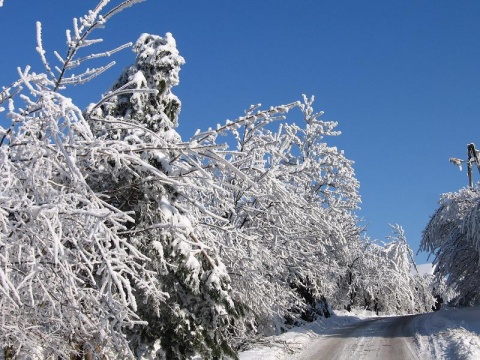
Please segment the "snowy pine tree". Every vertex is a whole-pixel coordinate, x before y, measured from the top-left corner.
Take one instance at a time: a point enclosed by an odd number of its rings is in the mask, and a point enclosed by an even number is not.
[[[148,327],[136,329],[131,336],[139,349],[144,344],[149,344],[151,349],[158,340],[168,359],[180,359],[199,353],[208,358],[221,358],[223,354],[234,355],[225,335],[225,329],[232,315],[239,315],[230,297],[230,281],[223,264],[213,251],[206,248],[202,240],[206,233],[195,230],[196,219],[177,204],[182,195],[182,188],[190,186],[190,179],[182,174],[185,170],[181,164],[182,150],[188,151],[189,146],[180,143],[180,137],[175,130],[181,102],[170,90],[179,83],[178,73],[184,61],[177,51],[175,41],[170,33],[163,37],[143,33],[133,48],[136,55],[136,62],[124,71],[117,82],[99,104],[92,105],[86,112],[96,136],[105,141],[126,141],[151,166],[162,173],[162,178],[152,177],[147,169],[139,168],[127,173],[123,166],[105,158],[103,165],[104,173],[90,178],[89,183],[94,189],[108,196],[111,205],[133,215],[135,221],[129,224],[126,237],[152,260],[149,269],[156,272],[162,290],[168,294],[164,305],[149,301],[149,294],[137,288],[137,299],[143,304],[138,313],[148,323]]]

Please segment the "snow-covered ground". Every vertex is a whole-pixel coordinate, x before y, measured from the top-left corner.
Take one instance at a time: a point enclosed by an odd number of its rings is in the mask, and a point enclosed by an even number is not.
[[[405,327],[409,333],[410,349],[418,359],[480,359],[480,307],[462,309],[446,308],[434,313],[430,313],[411,317]],[[340,313],[330,318],[321,320],[290,331],[282,335],[268,338],[260,343],[253,345],[251,349],[240,353],[240,360],[257,360],[306,359],[305,352],[312,353],[317,351],[320,357],[322,353],[322,344],[331,345],[328,341],[322,342],[322,338],[330,338],[346,327],[355,328],[355,341],[344,349],[350,353],[344,354],[345,358],[356,355],[355,344],[359,344],[368,337],[370,346],[374,350],[367,354],[363,348],[362,359],[376,358],[378,354],[375,349],[381,350],[381,346],[372,346],[372,341],[383,341],[381,333],[372,334],[372,325],[362,326],[362,321],[376,317],[364,312],[353,314]],[[345,332],[337,341],[345,341]],[[400,337],[395,333],[395,338]]]

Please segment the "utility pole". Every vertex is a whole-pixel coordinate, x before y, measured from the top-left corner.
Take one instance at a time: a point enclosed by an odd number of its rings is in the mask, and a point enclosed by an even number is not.
[[[467,148],[468,158],[467,165],[469,181],[469,187],[473,189],[473,182],[472,167],[472,163],[475,162],[477,166],[478,171],[480,172],[480,163],[479,159],[478,154],[473,143],[467,144]]]
[[[478,152],[475,147],[475,143],[471,143],[467,145],[467,173],[469,181],[469,186],[471,190],[473,187],[472,163],[475,163],[479,172],[480,172],[480,161]],[[461,171],[462,169],[462,162],[466,161],[458,158],[451,158],[448,160],[454,164],[454,165],[458,166]]]

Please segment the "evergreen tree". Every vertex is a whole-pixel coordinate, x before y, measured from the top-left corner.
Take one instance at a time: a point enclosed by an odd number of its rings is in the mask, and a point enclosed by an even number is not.
[[[151,259],[149,269],[156,272],[162,290],[169,295],[163,304],[150,301],[149,294],[137,288],[138,301],[143,304],[138,313],[148,323],[148,327],[136,329],[131,335],[139,350],[145,342],[152,348],[158,339],[167,359],[182,359],[199,352],[207,358],[220,358],[226,354],[234,357],[234,352],[228,343],[225,331],[231,316],[239,315],[230,296],[230,281],[223,264],[214,252],[206,248],[202,241],[205,234],[196,230],[196,219],[177,204],[183,188],[190,186],[190,179],[182,173],[186,170],[181,166],[182,148],[188,151],[188,146],[180,144],[180,137],[176,131],[181,104],[179,100],[171,91],[172,87],[178,84],[178,73],[184,61],[177,51],[175,41],[171,34],[167,33],[165,37],[143,34],[132,48],[136,54],[136,62],[124,71],[116,83],[99,104],[93,105],[86,111],[96,137],[105,141],[125,141],[134,147],[141,157],[162,174],[162,178],[150,177],[148,169],[138,168],[126,173],[122,165],[107,159],[103,165],[105,172],[89,181],[92,188],[109,196],[108,202],[117,208],[132,215],[134,221],[128,224],[127,239]]]

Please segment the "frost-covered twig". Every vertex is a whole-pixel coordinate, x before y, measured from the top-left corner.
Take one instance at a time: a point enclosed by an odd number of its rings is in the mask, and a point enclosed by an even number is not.
[[[269,110],[259,111],[254,114],[249,112],[246,117],[241,117],[234,121],[227,121],[225,125],[219,126],[214,130],[211,129],[205,132],[197,132],[191,139],[191,141],[203,142],[204,141],[214,134],[220,134],[226,130],[230,129],[234,129],[247,123],[255,122],[260,119],[269,119],[268,122],[283,119],[281,118],[275,118],[276,115],[280,113],[285,113],[295,107],[299,105],[299,102],[295,102],[288,104],[270,108]],[[263,126],[267,123],[263,122],[257,125],[255,126]],[[259,105],[256,107],[252,108],[252,111],[257,109]]]
[[[45,51],[41,45],[41,25],[39,22],[37,26],[38,49],[41,55],[46,70],[55,81],[54,91],[56,91],[62,86],[68,84],[75,84],[88,81],[105,71],[115,63],[113,62],[93,70],[88,70],[82,74],[71,77],[66,82],[64,79],[67,70],[78,66],[84,61],[101,57],[108,56],[125,48],[130,46],[130,44],[125,44],[106,52],[89,55],[80,59],[74,60],[77,53],[81,48],[101,42],[101,39],[87,40],[88,36],[97,28],[103,27],[110,18],[121,11],[145,0],[135,0],[125,1],[115,7],[104,15],[99,14],[110,1],[100,1],[96,8],[87,15],[79,19],[75,18],[74,21],[73,38],[70,31],[66,31],[68,48],[67,53],[62,65],[59,69],[59,76],[54,75],[45,56]],[[58,54],[56,57],[62,59]]]

